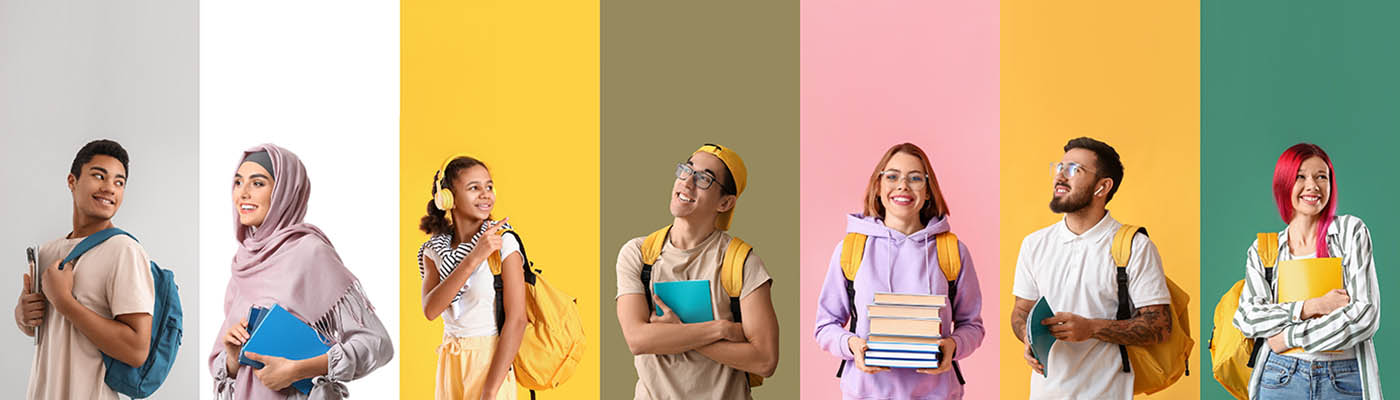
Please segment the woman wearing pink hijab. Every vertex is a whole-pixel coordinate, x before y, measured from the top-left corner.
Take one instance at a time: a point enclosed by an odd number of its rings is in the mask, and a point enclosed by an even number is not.
[[[223,322],[218,340],[209,357],[217,399],[336,399],[349,396],[343,382],[360,378],[388,362],[394,356],[391,339],[355,277],[344,265],[326,235],[315,226],[304,222],[310,190],[305,168],[295,154],[276,145],[264,144],[247,150],[233,178],[232,197],[234,206],[236,238],[240,244],[232,262],[232,276],[226,290]],[[326,354],[303,361],[249,353],[247,357],[266,364],[259,370],[238,363],[238,353],[250,336],[247,327],[248,311],[254,305],[270,308],[279,305],[312,327],[332,344]],[[315,385],[308,396],[291,387],[292,382],[310,378]]]

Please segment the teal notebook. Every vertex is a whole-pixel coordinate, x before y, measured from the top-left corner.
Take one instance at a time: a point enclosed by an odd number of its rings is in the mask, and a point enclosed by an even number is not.
[[[289,313],[279,305],[265,312],[260,322],[242,349],[242,353],[251,352],[263,355],[280,357],[292,360],[304,360],[324,354],[329,350],[329,344],[310,326]],[[303,379],[291,385],[304,394],[309,394],[312,387],[311,379]],[[240,352],[240,363],[243,358]]]
[[[1042,320],[1054,316],[1054,313],[1043,296],[1036,304],[1027,319],[1026,327],[1033,357],[1045,368],[1043,375],[1048,377],[1048,359],[1049,353],[1056,339],[1050,332],[1049,326],[1040,324]]]
[[[714,320],[714,316],[711,299],[711,288],[709,280],[689,280],[685,281],[657,282],[653,284],[653,291],[671,310],[675,312],[683,323],[692,323],[705,322]],[[654,309],[657,316],[665,315],[657,304]]]

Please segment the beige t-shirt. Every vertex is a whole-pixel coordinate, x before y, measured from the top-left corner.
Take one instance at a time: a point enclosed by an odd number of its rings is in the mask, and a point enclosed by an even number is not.
[[[639,378],[635,393],[635,399],[751,399],[745,373],[714,361],[693,350],[684,353],[661,355],[644,354],[633,357]],[[722,287],[720,276],[723,253],[731,238],[726,232],[716,231],[694,248],[689,250],[676,249],[668,240],[664,245],[661,255],[653,266],[652,283],[685,280],[711,280],[713,312],[717,319],[732,320],[729,297]],[[640,275],[642,266],[641,247],[645,237],[638,237],[627,242],[620,251],[617,262],[617,297],[629,294],[645,294]],[[771,279],[756,251],[748,256],[745,263],[741,299]]]
[[[50,305],[45,316],[32,365],[27,397],[33,399],[118,399],[118,394],[104,383],[105,369],[100,350],[68,319]],[[79,258],[75,265],[73,293],[79,303],[103,317],[110,319],[117,315],[135,313],[152,313],[154,305],[154,290],[148,255],[136,241],[124,235],[113,237],[93,248]],[[39,248],[37,261],[40,268],[46,268],[53,263],[64,258],[83,238],[67,239],[60,238],[46,243]]]

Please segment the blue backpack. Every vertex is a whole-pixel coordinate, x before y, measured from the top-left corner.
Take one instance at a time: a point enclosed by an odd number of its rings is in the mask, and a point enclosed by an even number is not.
[[[145,363],[137,368],[103,354],[103,363],[107,367],[104,382],[115,391],[133,398],[145,398],[151,396],[162,384],[172,368],[182,340],[182,308],[172,271],[160,268],[153,260],[150,264],[154,287],[154,308],[152,314],[151,342]],[[109,228],[89,236],[79,243],[60,264],[61,269],[94,247],[117,235],[125,235],[136,240],[131,234],[115,227]]]

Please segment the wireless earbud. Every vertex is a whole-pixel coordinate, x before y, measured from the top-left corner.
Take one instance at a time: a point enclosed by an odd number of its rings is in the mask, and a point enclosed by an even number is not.
[[[1101,187],[1100,185],[1094,193],[1094,195],[1098,195],[1103,189],[1102,185]]]

